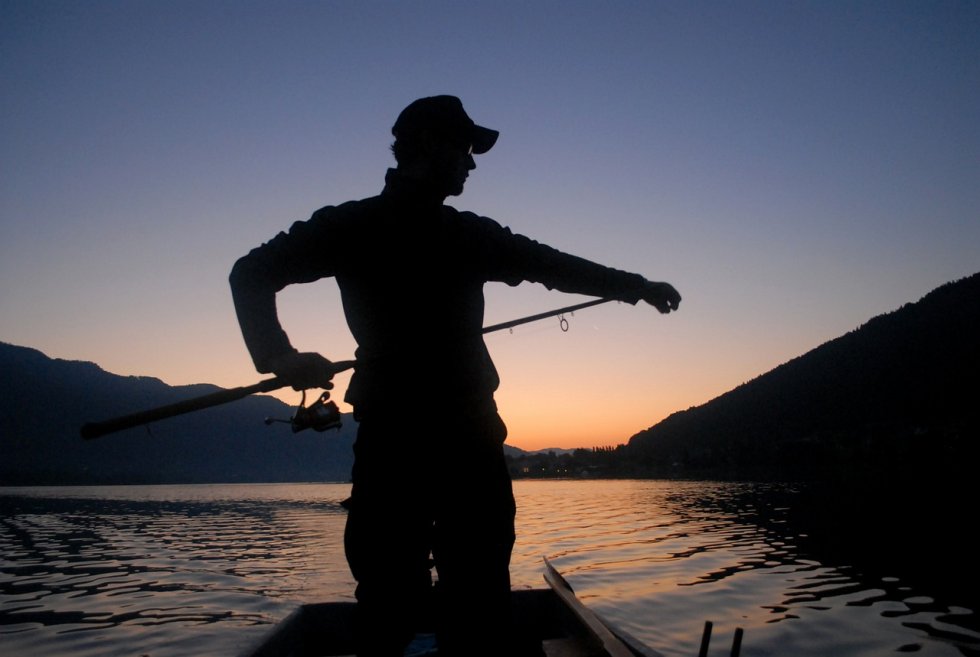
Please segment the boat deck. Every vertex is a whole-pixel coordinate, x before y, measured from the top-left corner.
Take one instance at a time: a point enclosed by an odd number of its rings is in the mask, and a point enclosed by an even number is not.
[[[545,560],[545,579],[551,588],[515,590],[511,594],[516,633],[534,643],[540,643],[546,657],[663,657],[626,634],[612,631],[597,615],[582,604],[562,576]],[[354,618],[356,602],[329,602],[302,606],[281,622],[253,649],[241,657],[354,657]],[[423,626],[405,653],[405,657],[438,657],[438,652],[431,628]],[[481,637],[473,637],[474,642],[479,642]]]
[[[354,657],[353,621],[356,602],[331,602],[304,605],[284,620],[254,649],[246,653],[243,657]],[[519,631],[540,641],[546,657],[608,657],[610,653],[599,639],[594,636],[554,590],[549,589],[514,590],[513,603]],[[406,657],[438,657],[433,635],[427,634],[424,629],[405,653]],[[628,653],[619,653],[635,657],[657,657],[657,653],[641,647],[630,646]]]

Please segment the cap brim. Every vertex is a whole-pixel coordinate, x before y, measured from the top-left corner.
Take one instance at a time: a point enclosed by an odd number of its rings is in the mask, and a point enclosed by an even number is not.
[[[495,144],[499,136],[499,132],[494,130],[477,125],[474,125],[472,132],[472,148],[474,154],[482,154],[488,152]]]

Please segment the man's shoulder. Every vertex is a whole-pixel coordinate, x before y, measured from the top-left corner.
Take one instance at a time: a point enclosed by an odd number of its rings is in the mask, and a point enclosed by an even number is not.
[[[351,200],[338,205],[330,205],[322,207],[313,213],[312,219],[340,219],[349,217],[352,218],[377,211],[381,204],[381,196],[373,196],[371,197],[355,200]]]
[[[444,205],[443,212],[451,216],[455,222],[473,230],[510,232],[509,229],[490,217],[484,216],[471,211],[459,210],[452,206]]]

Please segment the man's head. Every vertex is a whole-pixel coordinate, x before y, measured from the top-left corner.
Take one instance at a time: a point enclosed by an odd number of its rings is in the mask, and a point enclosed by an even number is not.
[[[444,95],[418,99],[403,110],[391,130],[396,139],[392,147],[399,169],[413,176],[423,178],[441,188],[447,196],[460,194],[469,171],[476,167],[472,155],[486,153],[494,144],[499,136],[498,132],[475,124],[465,112],[460,100],[453,96]]]

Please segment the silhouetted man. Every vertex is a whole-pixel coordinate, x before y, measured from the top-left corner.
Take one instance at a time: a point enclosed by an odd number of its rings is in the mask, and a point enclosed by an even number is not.
[[[258,372],[273,373],[298,389],[332,387],[333,364],[321,355],[294,350],[277,318],[275,294],[286,286],[335,276],[340,289],[346,320],[357,343],[355,370],[345,397],[359,422],[345,549],[357,587],[360,656],[400,655],[415,632],[415,615],[431,596],[430,553],[436,568],[440,655],[517,655],[508,635],[510,586],[509,562],[514,539],[515,503],[502,449],[507,429],[497,413],[493,395],[500,381],[482,337],[484,283],[495,281],[515,285],[527,280],[566,292],[648,302],[664,313],[677,309],[681,297],[673,287],[566,254],[512,232],[492,220],[444,205],[445,197],[459,195],[475,163],[473,155],[489,151],[499,133],[473,123],[455,96],[418,99],[403,110],[392,129],[397,167],[388,171],[381,195],[322,209],[237,261],[231,275],[233,298],[244,338]]]

